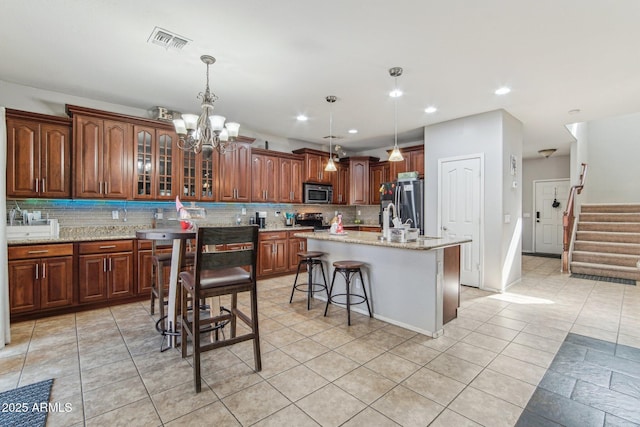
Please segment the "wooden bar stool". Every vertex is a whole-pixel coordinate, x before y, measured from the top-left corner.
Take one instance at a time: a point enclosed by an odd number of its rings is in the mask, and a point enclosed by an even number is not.
[[[295,290],[306,292],[307,294],[307,309],[310,310],[310,302],[314,293],[323,290],[327,293],[328,298],[329,293],[322,259],[319,258],[325,254],[322,252],[309,251],[307,252],[298,252],[297,255],[300,258],[290,297],[290,302],[291,304]],[[319,265],[322,273],[324,284],[320,283],[313,283],[313,267]],[[308,273],[308,279],[307,283],[297,283],[300,270],[303,265],[306,265]]]
[[[324,316],[327,315],[328,308],[331,303],[342,305],[346,305],[349,326],[351,325],[350,320],[350,311],[351,305],[366,303],[367,309],[370,317],[372,317],[371,309],[370,308],[361,269],[365,265],[363,262],[351,260],[346,260],[344,261],[336,261],[333,263],[334,271],[327,301],[325,309]],[[345,293],[333,294],[333,291],[335,279],[338,272],[342,274],[345,279],[346,287]],[[358,273],[362,284],[363,295],[355,294],[351,292],[351,281],[355,273]],[[335,300],[335,297],[346,296],[346,302],[340,302]],[[356,297],[360,299],[355,302],[351,302],[351,297]]]
[[[151,300],[150,314],[155,315],[155,300],[158,299],[159,303],[159,319],[156,323],[156,328],[162,335],[166,333],[163,323],[166,318],[164,306],[168,303],[165,299],[166,292],[168,288],[168,277],[165,279],[165,269],[171,268],[171,262],[172,256],[170,252],[165,254],[157,254],[152,256],[152,277]],[[195,253],[186,253],[183,262],[184,267],[192,268],[195,260]]]

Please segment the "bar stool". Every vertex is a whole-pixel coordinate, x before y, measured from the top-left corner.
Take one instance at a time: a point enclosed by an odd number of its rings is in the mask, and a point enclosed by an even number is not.
[[[363,262],[351,260],[345,260],[343,261],[336,261],[333,263],[334,271],[324,314],[325,318],[326,317],[329,305],[331,303],[342,305],[346,304],[348,319],[348,324],[350,327],[350,311],[351,305],[366,303],[369,317],[372,317],[361,269],[365,265]],[[342,274],[345,279],[346,287],[346,292],[333,295],[333,290],[335,279],[338,272]],[[362,284],[363,293],[364,295],[355,294],[351,292],[351,281],[355,273],[358,273]],[[346,296],[346,303],[336,301],[334,297]],[[356,297],[360,299],[359,301],[351,302],[351,297]]]
[[[298,252],[297,255],[300,258],[290,298],[290,302],[291,304],[295,290],[306,292],[307,294],[307,309],[310,310],[310,302],[315,292],[320,292],[323,288],[329,297],[329,293],[323,264],[323,261],[319,258],[325,254],[322,252],[309,251],[307,252]],[[324,284],[320,283],[313,283],[313,267],[319,265],[322,273]],[[303,265],[306,265],[308,273],[308,279],[307,283],[297,283],[298,277],[300,270]]]
[[[165,293],[167,284],[164,273],[165,268],[170,268],[171,264],[172,255],[171,253],[157,254],[152,256],[152,276],[151,299],[150,314],[155,315],[155,299],[157,298],[159,302],[159,313],[160,317],[156,324],[156,330],[164,335],[166,331],[162,324],[166,317],[164,307],[168,303],[165,299]],[[191,252],[187,252],[184,257],[183,264],[184,267],[193,267],[195,259],[195,253]]]

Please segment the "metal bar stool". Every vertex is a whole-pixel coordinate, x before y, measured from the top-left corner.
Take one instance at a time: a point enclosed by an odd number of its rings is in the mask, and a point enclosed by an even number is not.
[[[307,252],[298,252],[297,254],[300,259],[291,293],[290,302],[291,304],[295,290],[306,292],[307,294],[307,309],[310,310],[310,302],[315,292],[320,292],[323,288],[328,298],[329,294],[323,263],[323,261],[319,258],[325,254],[322,252],[309,251]],[[319,265],[322,273],[324,284],[320,283],[313,283],[313,267]],[[303,265],[306,265],[308,273],[308,279],[307,283],[297,283],[298,277],[300,270]]]
[[[325,309],[324,316],[327,315],[328,308],[331,303],[342,305],[346,305],[349,326],[351,325],[350,318],[351,305],[366,303],[367,309],[370,317],[373,317],[371,311],[369,304],[361,269],[365,265],[363,262],[350,260],[343,261],[336,261],[333,263],[334,269],[331,284]],[[333,290],[335,279],[338,272],[342,274],[345,279],[346,287],[346,292],[333,295]],[[364,295],[355,294],[351,292],[351,281],[355,273],[358,273],[362,284],[363,293]],[[335,298],[341,296],[346,296],[346,303],[336,301]],[[351,297],[356,297],[360,299],[355,302],[351,302]]]

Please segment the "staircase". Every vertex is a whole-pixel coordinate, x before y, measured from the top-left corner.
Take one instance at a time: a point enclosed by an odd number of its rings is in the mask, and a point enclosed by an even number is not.
[[[571,261],[571,272],[575,274],[583,274],[640,281],[640,204],[582,204]]]

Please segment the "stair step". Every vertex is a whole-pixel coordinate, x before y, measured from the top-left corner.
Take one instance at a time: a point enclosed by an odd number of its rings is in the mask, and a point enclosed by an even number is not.
[[[595,231],[577,231],[576,236],[576,241],[592,241],[618,243],[623,243],[640,244],[640,233],[613,232]]]
[[[612,222],[605,223],[601,222],[586,222],[580,221],[578,224],[578,231],[592,231],[615,232],[623,232],[640,233],[640,223]]]
[[[629,213],[640,213],[640,204],[582,204],[580,210],[581,208],[581,213],[604,212],[620,213],[624,212]]]
[[[574,244],[574,251],[610,253],[624,254],[640,256],[640,243],[623,243],[603,241],[596,241],[576,240]]]
[[[571,261],[571,272],[577,274],[585,274],[604,277],[611,277],[629,279],[638,281],[640,278],[640,269],[628,267],[614,267],[606,265],[577,262]]]
[[[617,222],[636,223],[640,223],[640,213],[604,213],[600,212],[592,213],[587,213],[581,212],[579,219],[580,222]]]
[[[638,268],[638,264],[640,261],[640,256],[636,255],[618,254],[596,252],[574,251],[572,257],[572,261],[594,264],[598,264],[610,266],[631,267]]]

